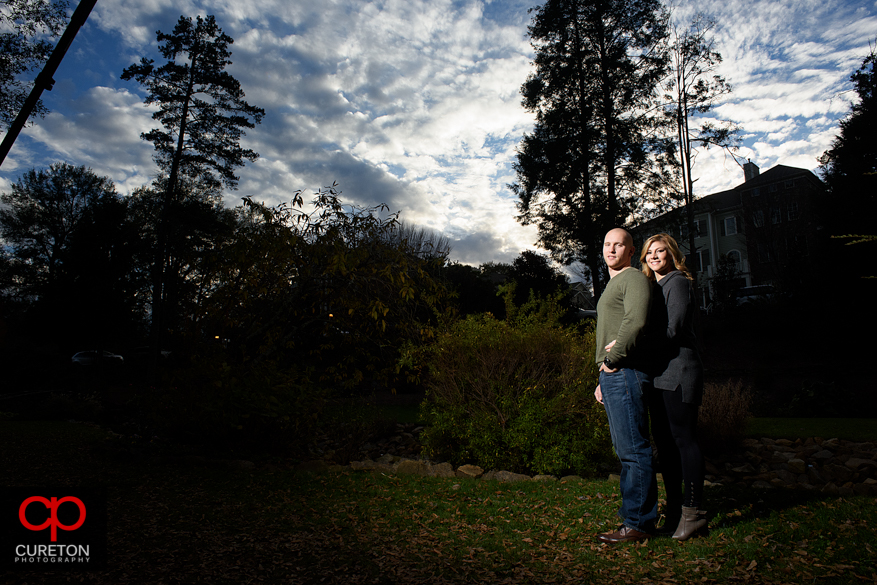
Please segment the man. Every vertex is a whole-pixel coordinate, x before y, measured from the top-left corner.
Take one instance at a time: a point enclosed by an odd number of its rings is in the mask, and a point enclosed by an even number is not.
[[[597,305],[596,360],[600,365],[599,383],[594,396],[604,406],[607,413],[613,445],[622,465],[620,480],[622,506],[618,513],[623,523],[619,530],[599,535],[598,540],[609,544],[646,539],[653,529],[657,513],[657,486],[652,461],[652,451],[648,436],[647,412],[643,385],[650,383],[646,374],[648,357],[640,342],[647,323],[650,302],[651,284],[642,272],[630,266],[635,251],[631,235],[625,230],[616,228],[607,232],[603,246],[603,256],[609,270],[610,280]]]

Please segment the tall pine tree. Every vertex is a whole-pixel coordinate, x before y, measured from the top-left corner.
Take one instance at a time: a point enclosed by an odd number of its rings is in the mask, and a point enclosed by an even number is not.
[[[163,194],[157,229],[156,257],[153,272],[152,317],[154,353],[158,355],[163,325],[163,305],[166,299],[163,284],[169,258],[167,236],[175,230],[170,224],[175,220],[171,210],[187,189],[180,189],[181,184],[193,186],[203,192],[218,194],[222,186],[234,188],[239,180],[234,173],[236,168],[256,159],[258,154],[239,145],[245,128],[252,128],[264,117],[264,110],[247,103],[239,82],[224,69],[231,64],[229,46],[234,41],[218,27],[213,16],[190,18],[181,16],[172,34],[157,32],[160,52],[169,62],[157,68],[153,60],[145,58],[124,70],[121,76],[123,80],[135,79],[147,89],[145,104],[159,106],[152,118],[161,122],[162,126],[140,136],[155,146],[155,160],[165,174],[160,182]]]
[[[583,263],[594,287],[595,296],[599,298],[607,278],[602,266],[601,243],[606,230],[626,223],[655,200],[663,198],[667,177],[658,161],[658,143],[651,142],[655,120],[649,111],[655,105],[656,91],[666,69],[666,55],[659,49],[667,34],[667,15],[657,0],[549,0],[535,12],[529,31],[536,54],[534,71],[522,86],[523,106],[537,116],[533,132],[525,135],[519,148],[515,167],[518,181],[510,187],[519,197],[520,222],[538,225],[539,243],[563,264]]]

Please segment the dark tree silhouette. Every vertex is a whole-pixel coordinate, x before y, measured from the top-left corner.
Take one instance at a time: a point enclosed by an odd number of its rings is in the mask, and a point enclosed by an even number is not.
[[[623,224],[655,198],[663,199],[668,182],[658,155],[662,150],[653,150],[649,135],[654,129],[654,116],[650,116],[666,66],[665,55],[658,49],[666,35],[667,15],[656,0],[615,0],[600,2],[585,0],[549,0],[536,11],[529,31],[536,54],[534,71],[522,87],[524,108],[536,114],[536,126],[520,144],[515,166],[518,182],[510,187],[519,197],[520,222],[538,224],[540,245],[564,265],[582,261],[594,285],[595,297],[601,294],[605,280],[600,253],[603,234],[612,227]]]
[[[134,333],[143,314],[142,299],[146,282],[136,267],[141,250],[138,228],[128,217],[127,201],[119,196],[109,178],[97,176],[91,169],[56,163],[47,170],[33,170],[26,173],[0,199],[7,207],[0,211],[0,235],[9,247],[9,252],[4,292],[29,316],[29,333],[38,336],[50,331],[52,342],[64,340],[97,343],[110,339],[121,340]]]
[[[515,303],[519,306],[524,304],[528,299],[531,293],[544,299],[559,292],[568,293],[570,284],[568,278],[553,266],[548,258],[533,251],[523,251],[512,263],[512,268],[509,273],[509,278],[517,283],[515,294]]]
[[[53,45],[47,38],[61,33],[66,25],[66,1],[53,2],[46,0],[3,0],[4,9],[0,11],[0,28],[5,31],[0,33],[0,127],[8,127],[16,117],[29,94],[31,83],[27,78],[27,74],[38,70],[49,57],[53,49]],[[30,116],[43,116],[49,111],[40,100],[33,110]]]
[[[135,79],[147,89],[146,104],[159,106],[153,118],[161,122],[163,128],[144,133],[142,138],[153,143],[156,151],[155,160],[166,175],[163,179],[164,198],[159,215],[156,242],[156,257],[153,270],[153,298],[152,311],[154,352],[157,357],[163,331],[163,307],[166,297],[163,285],[168,259],[168,234],[174,230],[169,224],[173,219],[170,213],[175,201],[182,199],[178,190],[182,182],[193,184],[210,193],[217,193],[222,185],[233,189],[239,181],[233,170],[258,157],[257,153],[238,145],[245,129],[261,122],[265,111],[247,103],[239,82],[224,69],[231,64],[229,46],[234,41],[218,27],[213,16],[193,20],[182,15],[172,33],[157,32],[160,53],[169,61],[156,69],[153,60],[142,58],[140,63],[126,68],[121,75],[123,80]]]
[[[853,104],[849,115],[840,122],[840,134],[833,140],[831,148],[820,157],[820,169],[833,202],[844,201],[843,206],[831,205],[831,212],[825,216],[832,236],[850,236],[854,241],[870,239],[865,234],[873,234],[873,219],[877,210],[877,143],[874,139],[874,132],[877,127],[877,54],[873,47],[860,66],[850,77],[859,101]]]

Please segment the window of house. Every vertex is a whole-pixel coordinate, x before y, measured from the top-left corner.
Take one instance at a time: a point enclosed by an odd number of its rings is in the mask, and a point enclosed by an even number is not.
[[[733,235],[737,233],[737,223],[735,217],[728,217],[723,220],[724,226],[724,235]]]
[[[759,228],[764,226],[764,214],[762,210],[756,210],[753,214],[753,222],[755,226]]]
[[[787,210],[788,208],[788,220],[792,221],[796,220],[800,218],[799,206],[797,201],[793,201],[788,204]]]
[[[705,272],[710,265],[710,253],[708,249],[696,251],[695,260],[695,267],[697,272]]]
[[[729,261],[733,262],[734,267],[738,271],[742,271],[742,260],[741,253],[737,250],[731,250],[725,255]]]
[[[770,246],[762,242],[757,243],[758,258],[760,262],[769,262],[773,260],[773,253]]]
[[[694,237],[700,237],[703,235],[702,222],[704,220],[694,220]],[[687,239],[689,234],[688,229],[688,224],[686,219],[680,227],[680,231],[682,239]]]
[[[779,207],[771,209],[771,224],[777,224],[781,223],[782,219],[782,209]]]
[[[778,188],[776,184],[772,184],[768,186],[768,191],[769,193],[773,193],[777,192]]]
[[[753,197],[756,197],[761,195],[760,190],[760,188],[756,187],[751,190],[751,192]]]
[[[795,181],[793,180],[787,180],[789,181],[785,181],[784,186],[785,189],[790,189],[794,187],[795,183]]]

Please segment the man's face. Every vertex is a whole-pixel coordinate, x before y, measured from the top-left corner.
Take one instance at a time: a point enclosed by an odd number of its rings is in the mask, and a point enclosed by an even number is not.
[[[632,257],[634,253],[634,247],[628,234],[625,230],[619,229],[614,229],[608,232],[604,240],[603,251],[603,256],[606,263],[609,268],[616,271],[620,270],[630,265]]]

